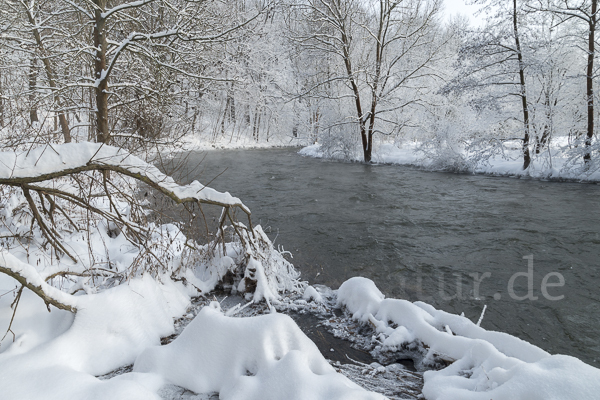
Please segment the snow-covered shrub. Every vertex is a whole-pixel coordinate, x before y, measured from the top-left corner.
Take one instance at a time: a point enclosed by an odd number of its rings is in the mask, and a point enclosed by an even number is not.
[[[294,291],[300,289],[298,279],[300,275],[290,263],[284,257],[285,252],[281,252],[274,248],[273,244],[259,225],[250,232],[239,222],[238,227],[242,233],[240,239],[242,246],[242,252],[241,256],[246,267],[243,278],[238,287],[238,291],[249,291],[253,293],[253,301],[259,301],[263,299],[268,302],[279,299],[279,292],[288,291]]]
[[[289,261],[284,258],[287,252],[275,249],[272,243],[259,224],[251,230],[243,224],[238,222],[233,226],[223,227],[231,233],[231,241],[225,242],[221,238],[196,249],[185,248],[182,257],[182,267],[186,271],[178,271],[190,284],[202,293],[209,292],[219,285],[225,290],[244,293],[256,303],[264,299],[269,305],[273,302],[277,302],[281,292],[297,292],[304,288],[299,279],[300,274]]]
[[[319,136],[320,151],[322,152],[324,157],[343,160],[362,160],[362,149],[360,141],[360,136],[353,125],[346,124],[329,128]]]
[[[440,133],[433,138],[421,143],[417,150],[421,154],[425,165],[434,170],[439,170],[455,172],[463,172],[470,171],[472,167],[464,152],[464,145],[449,138],[446,133]]]
[[[213,289],[229,272],[240,275],[239,290],[252,291],[255,300],[277,300],[279,291],[293,289],[299,275],[274,247],[260,227],[249,229],[232,218],[229,208],[239,208],[249,216],[250,212],[239,199],[204,186],[196,181],[181,187],[153,166],[117,148],[89,143],[55,146],[50,149],[35,149],[29,153],[1,153],[5,166],[0,168],[0,236],[4,255],[10,253],[10,257],[0,257],[0,271],[16,279],[24,286],[39,294],[34,283],[41,279],[53,287],[72,295],[79,292],[94,293],[129,281],[134,278],[148,275],[157,280],[185,280],[196,286],[191,291],[203,293]],[[215,242],[201,247],[185,236],[178,225],[149,220],[144,197],[137,192],[139,181],[177,202],[204,203],[224,207]],[[237,242],[225,243],[224,222],[228,218],[233,225]],[[195,267],[204,268],[210,279],[185,279]],[[10,261],[14,258],[36,271],[33,281],[22,274],[21,264]],[[62,296],[43,299],[60,308],[71,309],[61,301]],[[183,264],[193,258],[205,262],[187,266]]]
[[[81,291],[92,293],[120,284],[140,275],[149,274],[156,277],[173,270],[186,240],[174,224],[157,224],[147,221],[145,211],[135,199],[135,182],[115,174],[110,184],[120,187],[120,193],[112,193],[110,197],[100,195],[102,189],[93,173],[85,173],[78,176],[64,177],[52,181],[53,189],[68,190],[76,197],[88,200],[85,205],[41,191],[29,193],[31,205],[21,189],[4,186],[0,187],[0,246],[24,262],[35,265],[48,282],[70,293]],[[94,196],[86,196],[80,191],[86,191]]]

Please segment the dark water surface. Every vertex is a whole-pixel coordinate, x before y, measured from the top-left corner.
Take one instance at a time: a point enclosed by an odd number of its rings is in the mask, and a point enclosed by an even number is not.
[[[335,162],[301,157],[293,150],[234,150],[192,154],[188,165],[193,166],[203,159],[200,173],[190,177],[206,183],[225,170],[210,186],[237,196],[253,211],[253,222],[270,230],[270,237],[294,255],[293,263],[311,283],[322,283],[336,288],[345,280],[356,275],[371,278],[387,297],[426,301],[439,308],[477,321],[483,306],[488,305],[481,327],[507,332],[539,346],[551,353],[569,354],[600,368],[600,186],[593,184],[546,182],[533,180],[427,172],[406,167]],[[523,257],[531,255],[534,259],[531,267]],[[541,290],[546,277],[546,292]]]

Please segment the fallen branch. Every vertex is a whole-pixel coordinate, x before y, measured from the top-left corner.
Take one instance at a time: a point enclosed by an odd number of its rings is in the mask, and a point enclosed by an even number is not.
[[[77,311],[76,305],[73,297],[46,283],[42,278],[34,267],[17,259],[16,257],[4,250],[0,250],[0,273],[3,273],[17,280],[20,284],[33,292],[41,298],[46,304],[49,310],[48,305],[52,305],[57,308],[69,311],[73,313]]]
[[[193,202],[203,204],[210,204],[225,207],[236,207],[241,209],[247,216],[252,230],[251,212],[240,200],[226,192],[222,193],[195,181],[187,185],[179,185],[170,177],[162,173],[155,167],[119,148],[93,143],[70,143],[65,145],[54,146],[55,154],[32,151],[28,154],[0,153],[0,159],[6,160],[0,167],[0,184],[11,186],[20,186],[52,180],[63,177],[89,171],[112,171],[135,179],[142,182],[159,191],[179,204]],[[49,166],[45,161],[52,161]]]

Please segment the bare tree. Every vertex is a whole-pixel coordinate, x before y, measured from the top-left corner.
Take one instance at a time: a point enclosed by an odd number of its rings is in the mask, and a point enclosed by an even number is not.
[[[247,26],[260,15],[261,9],[248,7],[248,11],[232,13],[225,4],[200,0],[145,0],[141,1],[77,0],[44,0],[28,2],[7,2],[7,15],[11,16],[10,33],[2,36],[2,40],[13,52],[16,68],[22,68],[17,61],[23,52],[42,61],[45,73],[43,85],[36,74],[38,91],[28,91],[40,98],[50,98],[65,141],[70,142],[74,129],[87,124],[93,126],[92,140],[109,144],[116,131],[119,138],[118,145],[128,144],[126,136],[133,141],[158,140],[157,136],[168,130],[164,121],[176,114],[185,116],[183,111],[175,109],[178,105],[176,100],[185,98],[191,83],[205,81],[227,81],[206,66],[214,62],[218,55],[217,48],[232,38],[242,27]],[[68,115],[71,110],[77,121],[76,126],[69,126]],[[80,121],[84,113],[90,113],[87,121]],[[130,133],[126,135],[118,133],[123,128]]]
[[[435,61],[443,56],[443,48],[447,40],[437,28],[436,18],[441,2],[420,0],[384,0],[365,2],[350,0],[309,0],[304,4],[300,4],[301,14],[309,28],[295,33],[295,38],[302,48],[313,53],[320,53],[322,60],[329,64],[334,74],[326,74],[326,79],[317,79],[315,85],[302,93],[299,97],[321,96],[339,101],[350,99],[355,113],[351,120],[358,130],[362,146],[364,162],[372,162],[373,138],[376,133],[392,134],[399,125],[393,116],[402,108],[422,102],[422,92],[427,86],[423,81],[437,75],[433,68]],[[337,93],[332,95],[330,85],[339,85]]]
[[[552,1],[547,4],[540,2],[536,7],[531,9],[543,12],[550,12],[556,15],[560,19],[559,24],[569,21],[576,21],[585,27],[585,33],[581,35],[587,39],[585,48],[582,47],[586,55],[587,60],[585,73],[586,85],[587,123],[583,159],[587,168],[591,160],[591,147],[594,134],[595,124],[594,85],[595,39],[595,34],[599,18],[598,13],[598,0],[579,0],[575,1],[567,0],[560,0],[558,1]]]
[[[479,99],[477,107],[484,108],[488,107],[500,108],[506,97],[519,99],[522,129],[521,144],[521,152],[523,160],[523,169],[527,169],[531,162],[530,138],[531,132],[530,102],[527,97],[528,89],[528,78],[525,72],[530,65],[526,60],[523,49],[521,28],[525,25],[522,20],[525,17],[520,4],[515,0],[510,1],[510,5],[493,0],[482,2],[488,13],[487,24],[483,27],[467,34],[459,53],[457,63],[457,76],[446,85],[442,91],[446,93],[456,93],[473,92]],[[528,48],[533,44],[527,43]]]

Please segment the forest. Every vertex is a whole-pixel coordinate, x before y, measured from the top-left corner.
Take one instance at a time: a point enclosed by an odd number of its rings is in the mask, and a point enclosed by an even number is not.
[[[443,2],[419,0],[385,1],[312,0],[303,2],[201,1],[111,1],[76,2],[62,1],[9,1],[3,2],[0,43],[0,123],[4,149],[34,144],[91,140],[138,151],[149,146],[189,143],[269,143],[294,146],[319,143],[324,156],[370,161],[380,145],[413,146],[430,162],[443,168],[468,170],[510,151],[526,171],[532,165],[552,164],[552,157],[563,160],[562,168],[583,172],[596,169],[597,147],[594,134],[597,103],[595,91],[596,1],[479,1],[481,25],[473,29],[464,18],[445,19]]]

